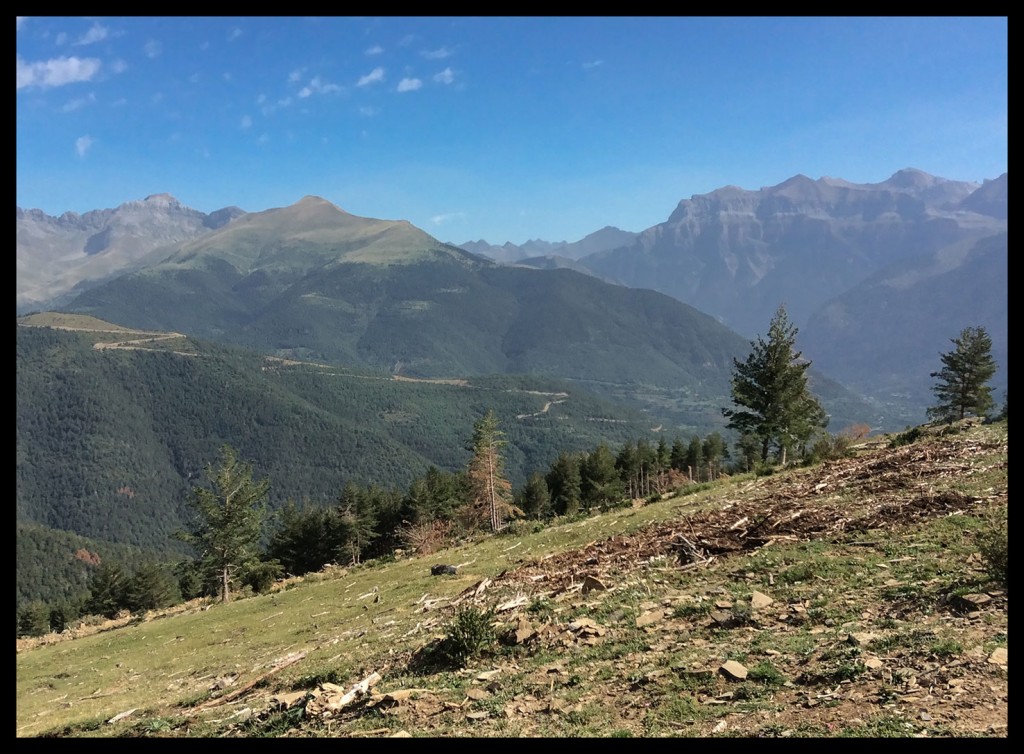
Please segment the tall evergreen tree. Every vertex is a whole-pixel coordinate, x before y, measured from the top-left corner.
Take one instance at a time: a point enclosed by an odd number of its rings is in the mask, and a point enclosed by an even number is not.
[[[473,454],[467,470],[470,488],[470,498],[464,510],[465,518],[474,529],[485,522],[492,532],[499,531],[505,527],[510,518],[524,514],[514,503],[511,484],[505,475],[502,449],[506,444],[503,433],[499,430],[497,416],[490,410],[474,424],[474,432],[470,447]]]
[[[803,447],[816,431],[827,426],[828,418],[819,402],[808,390],[806,373],[812,363],[801,359],[802,354],[794,348],[798,329],[789,322],[784,305],[780,305],[770,323],[767,340],[759,336],[746,360],[742,362],[735,358],[732,382],[732,398],[735,408],[722,408],[723,415],[729,419],[728,427],[742,433],[752,433],[761,443],[761,460],[766,461],[773,445],[781,451],[783,462],[788,449]]]
[[[709,480],[717,478],[720,472],[721,462],[728,454],[727,445],[719,432],[711,432],[704,440],[702,447],[704,461],[708,468],[709,476]]]
[[[207,479],[212,489],[194,487],[190,502],[198,517],[191,530],[179,536],[196,547],[203,570],[208,574],[216,574],[221,601],[229,603],[237,572],[258,556],[258,545],[265,513],[265,500],[269,487],[269,480],[254,481],[252,465],[239,460],[237,452],[227,444],[221,448],[219,466],[208,465],[206,471]]]
[[[687,449],[686,460],[688,471],[692,476],[692,481],[700,482],[702,474],[702,469],[704,462],[704,447],[699,435],[692,436]]]
[[[967,327],[962,330],[958,337],[951,339],[955,349],[939,355],[944,366],[940,371],[931,373],[930,377],[937,378],[937,383],[932,387],[938,403],[928,409],[928,416],[938,421],[949,422],[963,418],[967,415],[985,416],[994,404],[991,394],[992,388],[986,384],[996,372],[996,363],[991,353],[992,341],[984,327]]]
[[[602,443],[580,462],[580,479],[581,501],[588,508],[595,506],[609,506],[621,501],[625,495],[623,483],[615,464],[616,459],[606,444]]]
[[[540,471],[534,471],[518,495],[518,507],[524,511],[524,515],[532,519],[544,519],[551,515],[551,497],[545,477]]]
[[[119,611],[128,607],[128,588],[130,579],[119,564],[111,562],[105,562],[98,566],[90,581],[90,592],[83,609],[87,614],[100,615],[112,619]]]
[[[553,463],[545,477],[550,494],[551,508],[556,515],[567,516],[574,515],[579,511],[581,503],[581,489],[580,462],[578,457],[562,451]]]
[[[681,472],[686,471],[687,465],[687,447],[677,435],[672,444],[670,454],[670,462],[671,468]]]
[[[147,563],[140,566],[127,584],[126,593],[127,608],[133,612],[141,612],[167,607],[180,601],[180,592],[177,584],[168,571],[159,565],[151,563]]]

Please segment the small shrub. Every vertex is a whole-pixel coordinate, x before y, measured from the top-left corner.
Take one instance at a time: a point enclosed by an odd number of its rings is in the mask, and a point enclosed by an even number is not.
[[[275,581],[284,575],[284,569],[280,562],[276,560],[257,561],[247,566],[241,577],[243,586],[248,587],[255,593],[260,594],[269,591]]]
[[[484,648],[496,642],[496,634],[492,624],[495,614],[494,608],[483,609],[468,605],[459,607],[449,626],[444,648],[445,653],[453,663],[463,666],[470,659],[479,655]]]
[[[985,564],[988,575],[1003,586],[1007,586],[1008,521],[1007,508],[991,516],[986,528],[977,534],[977,540],[979,551]]]
[[[399,527],[398,533],[399,539],[406,548],[421,555],[429,555],[448,547],[454,542],[454,525],[449,521],[436,519],[432,521],[415,524],[406,523]]]
[[[894,448],[914,443],[924,435],[920,427],[913,427],[906,430],[902,433],[897,434],[890,442],[889,447]]]
[[[850,456],[853,439],[845,434],[830,435],[826,433],[818,438],[811,448],[808,459],[809,463],[815,463],[827,460],[836,460]]]
[[[758,682],[766,686],[776,687],[785,685],[786,679],[774,666],[770,661],[762,661],[748,671],[748,679]]]

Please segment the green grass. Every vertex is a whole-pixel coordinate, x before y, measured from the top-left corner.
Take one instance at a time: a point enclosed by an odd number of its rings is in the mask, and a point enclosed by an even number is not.
[[[548,578],[509,584],[496,577],[525,564],[543,574],[547,555],[581,547],[690,513],[736,504],[738,486],[725,480],[695,498],[671,499],[633,510],[611,512],[461,545],[443,552],[443,561],[464,564],[456,577],[440,579],[428,573],[439,556],[393,560],[319,574],[272,593],[185,612],[16,654],[17,735],[79,737],[217,737],[233,724],[232,734],[248,737],[331,737],[402,729],[423,737],[678,737],[682,736],[905,737],[926,729],[915,721],[909,730],[888,705],[901,705],[910,675],[925,679],[930,667],[1007,645],[1006,610],[987,611],[984,621],[971,622],[943,609],[942,596],[984,582],[983,566],[966,562],[984,515],[944,517],[871,533],[871,546],[823,541],[772,543],[748,554],[719,558],[705,568],[681,569],[670,561],[629,562],[629,555],[595,565],[559,566],[554,576],[597,567],[610,590],[554,595]],[[270,710],[267,700],[274,693],[314,689],[326,681],[345,688],[376,670],[382,677],[378,690],[423,689],[439,704],[463,704],[481,671],[501,668],[486,696],[421,719],[411,715],[413,702],[388,714],[355,708],[334,719],[309,719],[294,710]],[[444,604],[485,579],[494,579],[473,608],[480,611],[521,595],[529,597],[522,609],[495,615],[497,640],[466,656],[465,668],[449,662],[421,668],[410,661],[415,654],[450,639],[457,610]],[[840,701],[829,692],[861,693],[863,724],[830,725],[809,718],[803,701],[821,696],[817,712],[830,713]],[[718,600],[746,606],[753,588],[769,594],[776,602],[727,629],[713,623],[707,614]],[[506,645],[499,638],[520,617],[552,629],[565,643]],[[234,705],[202,706],[269,672],[275,661],[302,650],[306,658],[270,675]],[[606,631],[592,647],[578,642],[565,627],[575,616],[595,619]],[[1001,679],[994,666],[974,661],[957,665],[956,676],[985,672],[982,691]],[[561,712],[505,713],[526,699],[560,704]],[[728,658],[746,665],[746,680],[730,681],[716,671]],[[926,728],[930,735],[992,735],[960,724]],[[637,629],[634,619],[652,603],[666,611],[662,621]],[[255,710],[247,722],[219,722],[244,705]],[[852,646],[845,637],[860,630],[877,636],[864,646]],[[774,475],[771,485],[806,479],[804,470]],[[105,721],[133,707],[140,711],[115,725]],[[472,723],[464,717],[467,711],[488,711],[489,717]],[[884,657],[883,673],[872,671],[866,661]],[[216,679],[236,675],[235,684],[214,689]],[[972,487],[974,476],[962,473],[955,482]]]

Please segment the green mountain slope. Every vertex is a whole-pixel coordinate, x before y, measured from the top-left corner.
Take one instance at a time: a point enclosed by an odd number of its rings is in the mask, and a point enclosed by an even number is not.
[[[166,553],[172,534],[182,526],[191,487],[204,481],[203,472],[225,442],[253,461],[257,476],[271,479],[270,503],[275,509],[288,500],[334,503],[346,481],[402,489],[433,465],[452,471],[465,467],[473,423],[490,408],[495,411],[508,438],[508,475],[519,485],[531,471],[545,470],[561,451],[589,450],[602,441],[615,445],[652,434],[648,416],[596,397],[569,383],[533,377],[475,378],[471,381],[429,382],[395,378],[376,372],[285,362],[242,350],[176,337],[163,340],[155,333],[114,333],[21,326],[17,327],[17,380],[16,497],[17,521]]]
[[[733,357],[744,357],[750,343],[709,316],[663,294],[611,285],[574,271],[504,268],[442,243],[406,223],[357,218],[320,199],[308,197],[295,205],[246,216],[185,246],[162,263],[82,293],[67,309],[133,327],[168,330],[243,346],[282,357],[359,365],[398,374],[426,377],[524,373],[574,380],[593,390],[642,405],[686,429],[704,432],[723,427],[720,406],[727,404]],[[854,419],[861,422],[871,409],[864,406]]]

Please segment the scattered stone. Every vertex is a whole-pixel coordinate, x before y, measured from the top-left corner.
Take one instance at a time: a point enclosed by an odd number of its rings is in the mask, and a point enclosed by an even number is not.
[[[431,567],[431,574],[435,576],[444,575],[457,575],[457,567],[452,565],[437,564]]]
[[[847,637],[847,642],[854,646],[862,646],[866,645],[877,638],[875,634],[867,632],[852,632]]]
[[[477,701],[488,698],[492,695],[485,690],[480,688],[472,687],[466,691],[466,695],[469,699]]]
[[[987,662],[1002,665],[1007,665],[1007,647],[999,647],[992,652],[987,659]]]
[[[607,585],[597,578],[589,575],[584,578],[582,589],[582,593],[586,594],[592,591],[604,591],[608,589]]]
[[[716,608],[723,610],[730,610],[733,606],[733,602],[730,600],[719,600],[714,603]]]
[[[513,635],[513,639],[516,644],[522,644],[538,635],[537,630],[529,622],[524,619],[520,619]]]
[[[303,700],[307,694],[306,690],[279,694],[272,697],[272,701],[279,707],[283,709],[289,709]]]
[[[711,611],[710,615],[711,619],[716,623],[724,625],[729,623],[732,621],[733,617],[732,613],[728,613],[723,611],[716,611]]]
[[[107,724],[113,724],[131,715],[137,711],[137,707],[129,710],[122,712],[107,720]]]
[[[489,680],[502,672],[500,668],[488,671],[484,671],[480,673],[475,676],[475,680],[480,681],[484,681]]]
[[[931,721],[932,717],[929,713],[925,712],[921,712],[919,717],[923,721]]]
[[[653,610],[644,613],[636,618],[636,627],[641,628],[661,621],[665,616],[665,612],[662,610]]]
[[[971,593],[959,597],[958,604],[962,609],[970,611],[979,610],[993,600],[987,594],[979,593]]]
[[[879,658],[875,657],[868,657],[863,662],[866,668],[870,670],[877,670],[882,668],[884,664]]]
[[[674,668],[675,672],[680,676],[680,678],[698,681],[707,681],[712,679],[714,672],[712,669],[698,669]]]
[[[391,735],[390,737],[395,738],[409,738],[413,736],[410,733],[403,729]]]
[[[745,680],[748,673],[747,668],[738,662],[731,660],[726,662],[719,668],[719,672],[728,678],[735,680]]]
[[[764,608],[774,603],[773,599],[767,595],[759,591],[754,591],[751,596],[751,608],[756,610]]]
[[[491,715],[489,711],[481,710],[483,711],[478,711],[470,712],[466,714],[466,718],[470,720],[482,720],[487,718]]]

